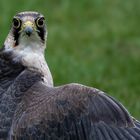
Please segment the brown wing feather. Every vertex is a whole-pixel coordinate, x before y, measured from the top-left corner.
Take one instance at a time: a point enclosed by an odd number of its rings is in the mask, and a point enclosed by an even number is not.
[[[111,140],[132,139],[136,140],[140,139],[140,126],[139,122],[133,120],[132,118],[123,106],[112,98],[100,91],[94,88],[91,88],[84,86],[76,84],[71,84],[59,87],[54,88],[45,86],[41,83],[38,83],[31,88],[25,95],[16,112],[11,131],[11,135],[13,139],[29,139],[59,140]]]

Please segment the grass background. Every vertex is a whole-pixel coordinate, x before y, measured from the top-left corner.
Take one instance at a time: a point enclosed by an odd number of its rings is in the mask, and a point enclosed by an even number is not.
[[[0,45],[2,46],[9,29],[13,15],[21,11],[30,10],[39,11],[45,15],[48,27],[48,37],[46,54],[46,58],[52,72],[55,84],[58,85],[72,82],[76,82],[95,87],[105,91],[123,103],[133,116],[140,120],[140,49],[140,0],[67,0],[11,0],[1,0],[0,3]]]

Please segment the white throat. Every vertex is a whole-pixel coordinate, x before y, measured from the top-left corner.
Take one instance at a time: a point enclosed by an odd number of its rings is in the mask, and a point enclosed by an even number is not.
[[[12,50],[14,54],[14,61],[19,61],[25,66],[32,70],[39,72],[45,77],[43,77],[44,79],[44,83],[48,86],[53,86],[53,81],[52,76],[46,61],[44,56],[45,44],[44,44],[38,39],[33,39],[36,37],[32,36],[34,37],[30,37],[30,39],[25,37],[26,38],[22,37],[23,38],[19,40],[19,45],[13,48],[12,49]]]
[[[31,50],[27,50],[29,49],[25,50],[26,55],[22,58],[22,61],[23,65],[28,67],[29,69],[37,71],[44,75],[44,80],[45,84],[47,84],[49,86],[53,86],[53,81],[52,76],[46,61],[43,54],[41,53],[32,52],[31,54]]]

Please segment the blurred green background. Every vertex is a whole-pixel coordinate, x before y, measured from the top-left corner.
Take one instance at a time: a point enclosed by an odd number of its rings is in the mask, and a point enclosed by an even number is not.
[[[108,93],[123,103],[133,116],[140,120],[140,49],[140,0],[29,0],[1,0],[0,3],[0,44],[2,45],[8,33],[13,15],[21,11],[30,10],[39,11],[45,15],[48,27],[48,37],[46,54],[46,58],[52,72],[55,84],[58,85],[72,82],[76,82],[95,87],[100,89]]]

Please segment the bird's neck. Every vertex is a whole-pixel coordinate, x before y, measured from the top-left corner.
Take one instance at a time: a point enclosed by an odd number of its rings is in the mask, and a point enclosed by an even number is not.
[[[43,76],[44,83],[48,86],[53,86],[53,79],[50,71],[46,61],[43,53],[33,52],[34,53],[29,52],[31,53],[25,55],[22,59],[22,64],[29,69],[33,71],[41,73]]]
[[[44,80],[44,84],[48,86],[53,86],[53,79],[50,71],[44,56],[44,50],[45,46],[41,46],[41,45],[36,43],[37,42],[31,43],[27,45],[28,44],[24,44],[17,46],[13,50],[9,50],[12,51],[13,55],[13,61],[21,63],[22,65],[28,69],[32,70],[33,71],[38,72],[42,74]]]
[[[43,75],[44,83],[48,86],[53,86],[53,81],[52,76],[46,61],[44,56],[44,52],[46,47],[46,44],[41,42],[37,39],[34,39],[34,37],[28,38],[22,38],[19,40],[19,44],[17,46],[13,47],[13,39],[9,37],[11,37],[11,35],[9,35],[5,42],[5,50],[13,53],[13,60],[19,62],[24,66],[27,68],[40,73]],[[12,48],[11,46],[12,43]]]

